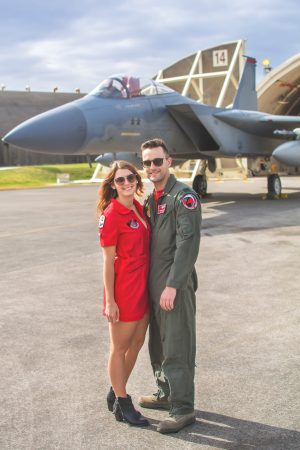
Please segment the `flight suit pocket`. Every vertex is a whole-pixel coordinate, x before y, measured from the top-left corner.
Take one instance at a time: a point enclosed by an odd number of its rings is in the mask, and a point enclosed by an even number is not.
[[[190,218],[188,214],[185,214],[180,217],[178,229],[180,234],[183,239],[187,239],[191,237],[193,234],[193,226],[191,222]]]

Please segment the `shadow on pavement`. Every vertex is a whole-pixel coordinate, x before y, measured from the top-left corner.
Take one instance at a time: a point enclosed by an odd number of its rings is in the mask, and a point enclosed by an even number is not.
[[[201,445],[212,446],[212,448],[230,450],[248,450],[252,449],[263,450],[300,450],[300,432],[249,421],[242,420],[227,416],[198,410],[196,413],[196,423],[184,429],[178,433],[169,435],[172,438],[195,443]]]
[[[202,236],[210,236],[232,234],[270,229],[270,230],[283,227],[288,227],[299,226],[300,220],[300,212],[299,207],[300,193],[291,194],[287,199],[273,200],[260,200],[258,195],[240,194],[227,194],[214,194],[208,201],[207,199],[202,202],[203,212]]]

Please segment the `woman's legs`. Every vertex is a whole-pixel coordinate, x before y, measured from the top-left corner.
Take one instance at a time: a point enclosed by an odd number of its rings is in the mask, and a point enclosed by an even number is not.
[[[136,327],[135,332],[130,345],[125,355],[126,378],[126,382],[127,382],[134,367],[138,356],[138,354],[144,344],[146,332],[148,327],[149,320],[149,316],[147,313],[140,321],[136,322]]]
[[[108,370],[111,383],[116,396],[119,397],[127,397],[126,384],[137,358],[139,351],[143,344],[148,322],[148,316],[144,316],[142,320],[134,322],[118,322],[109,324],[110,334],[110,340],[111,346],[108,366]]]

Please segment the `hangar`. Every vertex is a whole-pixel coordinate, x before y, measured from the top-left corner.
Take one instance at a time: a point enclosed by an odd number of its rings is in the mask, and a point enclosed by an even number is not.
[[[221,44],[195,53],[186,57],[172,65],[162,70],[156,75],[155,79],[182,94],[202,103],[223,107],[230,107],[233,102],[244,64],[245,46],[245,41],[239,40]],[[300,53],[299,53],[274,69],[268,68],[267,72],[257,87],[258,111],[281,115],[300,115]],[[277,172],[286,173],[298,173],[298,168],[285,167],[272,159],[268,161],[262,158],[254,159],[224,159],[216,159],[216,167],[213,173],[220,176],[237,169],[243,174],[251,173],[256,176],[267,174],[271,165],[275,164],[278,168]]]
[[[258,107],[260,111],[276,114],[285,115],[300,115],[300,53],[287,60],[282,64],[269,72],[257,87],[258,99]]]
[[[244,40],[239,40],[221,44],[214,47],[199,51],[180,60],[168,67],[159,71],[154,78],[161,83],[166,85],[182,94],[202,103],[223,107],[230,106],[233,101],[240,78],[244,62],[245,44]],[[300,53],[278,67],[269,71],[258,86],[258,110],[275,114],[300,115],[300,97],[299,93],[300,79]],[[21,122],[33,116],[78,98],[84,94],[77,93],[41,92],[17,92],[1,90],[0,95],[0,137]],[[76,156],[48,155],[22,151],[12,146],[8,151],[1,142],[0,147],[0,165],[4,166],[13,165],[29,165],[33,164],[77,162],[85,161],[86,157]],[[229,164],[237,164],[232,160],[217,161],[217,165],[224,167]]]
[[[214,47],[199,51],[186,57],[161,71],[155,76],[156,80],[185,95],[203,103],[223,107],[227,107],[231,105],[237,88],[244,62],[245,44],[244,40],[240,40],[221,44]],[[273,69],[269,67],[267,73],[257,87],[258,103],[258,110],[272,114],[291,115],[300,115],[300,53]]]

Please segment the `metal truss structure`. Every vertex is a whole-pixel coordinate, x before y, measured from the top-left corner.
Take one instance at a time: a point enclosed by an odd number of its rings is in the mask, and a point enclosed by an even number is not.
[[[182,94],[199,102],[220,107],[226,107],[232,104],[239,82],[244,63],[244,56],[245,44],[243,40],[239,40],[226,43],[204,50],[200,50],[193,54],[186,57],[165,69],[160,70],[154,79],[164,84]]]
[[[219,107],[230,107],[233,102],[244,66],[245,44],[244,40],[238,40],[220,44],[204,50],[200,50],[193,54],[182,59],[170,66],[159,71],[153,78],[157,81],[167,86],[183,95],[193,99],[201,103]],[[224,170],[235,170],[244,175],[247,171],[247,164],[246,160],[226,159],[216,159],[216,172],[219,176],[224,174]],[[198,173],[204,173],[207,165],[200,161],[195,162],[190,161],[193,171],[192,178]]]

